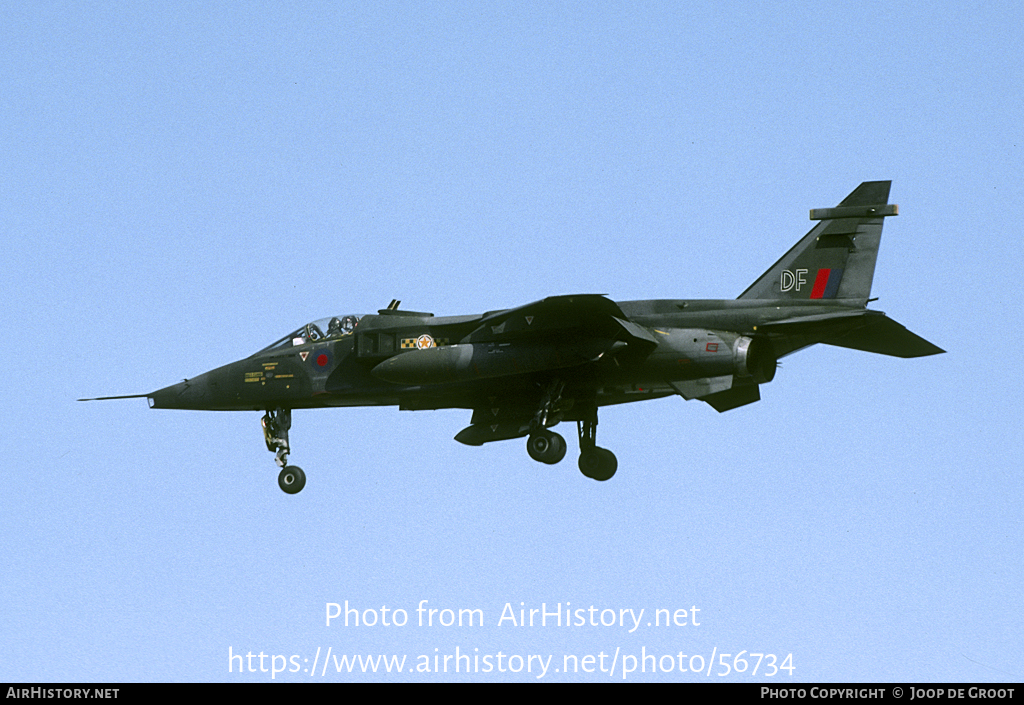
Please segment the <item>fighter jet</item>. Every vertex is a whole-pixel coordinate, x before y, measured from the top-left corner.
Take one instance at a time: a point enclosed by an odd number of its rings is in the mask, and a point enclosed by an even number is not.
[[[261,411],[265,443],[280,468],[278,484],[285,493],[299,493],[307,480],[301,468],[287,463],[292,409],[359,406],[398,406],[401,410],[465,409],[472,412],[469,425],[455,435],[455,440],[471,446],[525,437],[528,455],[539,463],[556,464],[564,458],[568,444],[553,428],[561,422],[576,422],[580,453],[577,465],[584,476],[604,482],[617,473],[616,455],[596,444],[599,407],[673,396],[701,400],[720,413],[760,400],[760,385],[773,381],[780,358],[817,343],[906,358],[945,352],[868,305],[884,218],[897,215],[899,207],[888,203],[891,181],[864,182],[835,207],[811,210],[812,229],[735,300],[670,299],[615,302],[600,294],[557,295],[518,307],[472,315],[444,317],[399,308],[399,300],[371,315],[342,315],[309,322],[248,357],[148,394],[99,399],[147,397],[151,408],[239,411]]]

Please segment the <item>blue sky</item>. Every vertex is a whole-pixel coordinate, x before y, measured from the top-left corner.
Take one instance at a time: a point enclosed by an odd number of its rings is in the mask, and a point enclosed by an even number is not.
[[[1021,681],[1024,622],[1022,493],[1019,209],[1024,199],[1024,54],[1018,37],[1024,14],[1019,3],[773,3],[311,3],[296,10],[277,4],[15,4],[0,10],[0,207],[5,427],[8,487],[1,498],[0,679],[18,681],[656,680],[707,681]],[[788,357],[759,403],[723,414],[676,398],[601,410],[600,442],[619,456],[615,479],[596,484],[577,472],[572,428],[567,459],[553,468],[530,461],[520,440],[469,449],[453,441],[469,412],[401,412],[392,408],[295,412],[292,458],[310,477],[300,496],[283,495],[255,413],[150,411],[143,400],[81,404],[76,397],[148,392],[252,353],[305,322],[329,315],[372,312],[398,297],[406,307],[450,316],[516,306],[556,293],[605,293],[614,299],[735,297],[810,228],[807,209],[834,205],[863,180],[891,179],[900,217],[887,219],[873,290],[877,308],[950,352],[909,361],[820,346]],[[500,619],[505,607],[595,609],[581,626],[514,626]],[[405,627],[325,625],[327,603],[407,612]],[[338,672],[330,654],[407,657],[403,673]],[[417,626],[417,607],[482,611],[483,626]],[[657,611],[695,608],[699,625],[646,627]],[[754,653],[791,655],[791,672],[752,674]],[[264,653],[267,671],[243,672],[229,654]],[[594,656],[594,672],[564,673],[565,656]],[[456,652],[482,658],[476,671],[454,673]],[[748,671],[721,676],[721,653],[731,667],[741,651]],[[592,626],[608,610],[625,615],[626,626]],[[691,673],[715,655],[712,676]],[[630,608],[644,624],[630,633]]]

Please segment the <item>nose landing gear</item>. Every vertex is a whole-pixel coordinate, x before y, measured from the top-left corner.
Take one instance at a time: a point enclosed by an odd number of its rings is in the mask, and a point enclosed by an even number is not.
[[[286,493],[291,494],[295,494],[302,490],[306,482],[306,478],[303,470],[297,466],[285,466],[279,474],[278,481],[279,487]]]
[[[302,469],[297,466],[287,466],[287,457],[290,452],[288,434],[291,424],[291,409],[278,408],[273,410],[268,410],[262,419],[262,423],[265,440],[268,450],[276,453],[275,461],[282,469],[278,478],[278,484],[283,491],[289,494],[295,494],[301,491],[305,485],[306,478]]]

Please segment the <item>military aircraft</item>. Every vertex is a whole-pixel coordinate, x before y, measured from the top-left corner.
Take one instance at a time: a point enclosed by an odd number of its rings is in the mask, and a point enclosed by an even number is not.
[[[867,308],[884,218],[899,213],[896,205],[888,203],[891,181],[864,182],[835,207],[811,210],[812,229],[735,300],[674,299],[615,302],[599,294],[558,295],[515,308],[474,315],[446,317],[400,309],[398,300],[373,315],[341,315],[308,323],[248,357],[151,393],[98,399],[146,397],[152,408],[265,411],[262,422],[267,449],[275,453],[281,489],[290,495],[301,491],[306,481],[303,470],[287,463],[292,409],[396,404],[401,410],[472,409],[471,423],[454,437],[468,446],[526,437],[529,457],[546,465],[560,462],[568,451],[565,439],[550,428],[564,421],[576,421],[579,443],[579,468],[586,477],[604,482],[615,474],[618,462],[613,452],[597,446],[598,407],[672,396],[702,400],[720,413],[760,400],[759,385],[773,381],[779,358],[818,343],[907,358],[945,352],[881,313]]]

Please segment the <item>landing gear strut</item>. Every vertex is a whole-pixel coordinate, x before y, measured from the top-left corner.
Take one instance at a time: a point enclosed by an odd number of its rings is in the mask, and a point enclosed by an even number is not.
[[[265,440],[268,450],[276,454],[275,461],[282,469],[279,475],[278,482],[281,489],[288,494],[295,494],[302,490],[306,481],[305,475],[301,468],[287,465],[287,457],[290,452],[288,434],[291,424],[291,409],[278,408],[274,410],[268,410],[262,419]]]
[[[579,438],[580,454],[578,465],[580,470],[584,476],[600,481],[605,481],[613,477],[617,469],[617,459],[611,451],[596,446],[597,409],[596,405],[589,409],[584,419],[577,422]]]
[[[528,453],[533,460],[547,464],[556,464],[564,458],[567,448],[566,442],[562,436],[547,429],[547,425],[554,425],[562,417],[556,411],[558,404],[561,400],[561,393],[564,388],[564,382],[555,380],[546,389],[540,405],[530,425],[531,431],[527,444]]]
[[[562,436],[549,430],[546,426],[558,424],[567,405],[562,402],[563,381],[555,380],[546,389],[538,409],[530,424],[530,433],[527,443],[527,450],[531,458],[541,463],[552,464],[560,462],[566,454],[566,442]],[[596,446],[596,429],[598,421],[597,403],[592,400],[583,405],[582,412],[577,422],[580,452],[578,466],[583,475],[594,480],[605,481],[613,477],[617,469],[617,460],[612,451]]]

